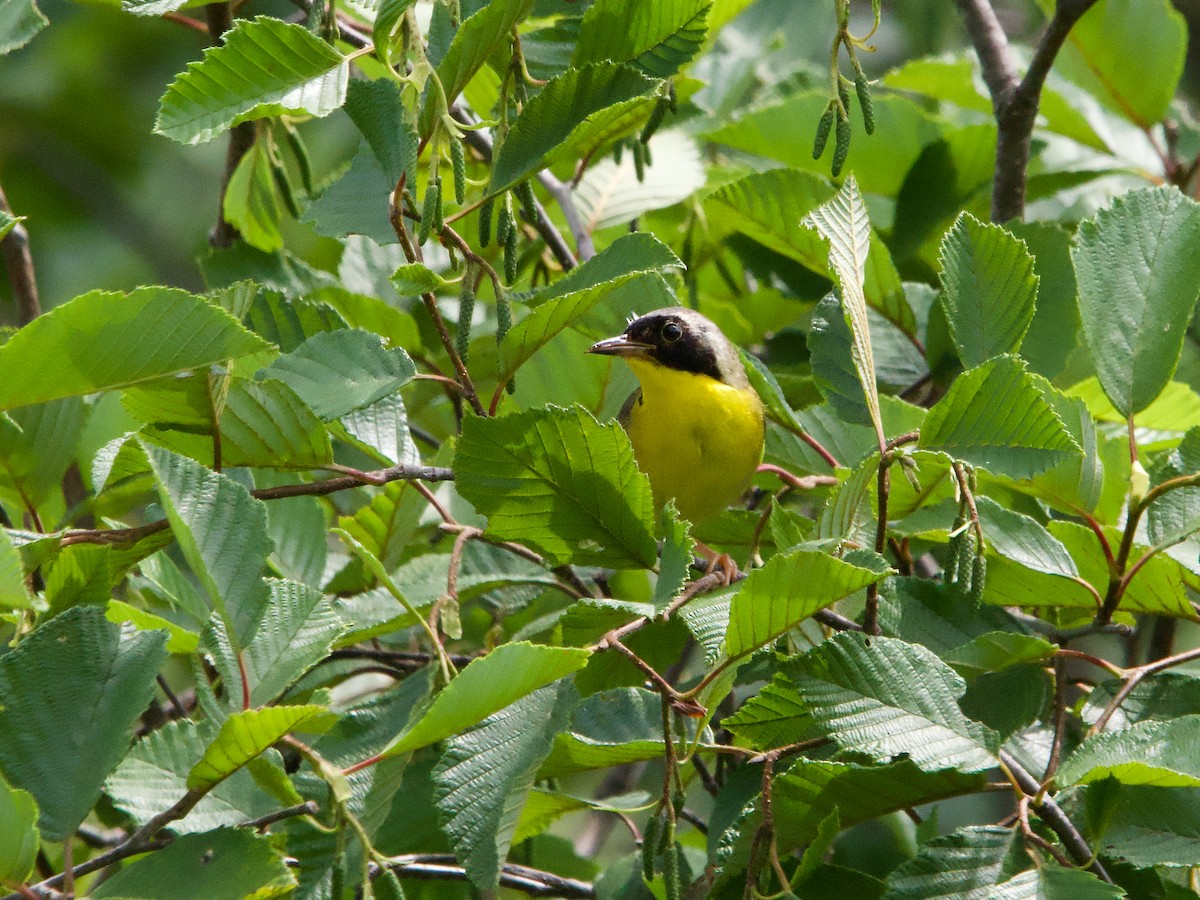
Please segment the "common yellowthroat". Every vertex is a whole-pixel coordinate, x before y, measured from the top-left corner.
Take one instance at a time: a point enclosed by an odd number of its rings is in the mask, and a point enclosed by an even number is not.
[[[762,458],[765,430],[763,405],[748,380],[736,348],[712,321],[690,308],[674,307],[653,311],[632,321],[623,334],[594,343],[589,352],[624,357],[642,386],[629,397],[617,417],[629,435],[638,464],[650,480],[656,508],[673,498],[680,513],[694,523],[719,514],[744,492]]]

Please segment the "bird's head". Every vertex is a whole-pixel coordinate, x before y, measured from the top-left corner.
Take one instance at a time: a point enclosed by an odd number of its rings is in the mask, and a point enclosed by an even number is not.
[[[736,349],[715,324],[695,310],[683,307],[672,307],[657,310],[634,319],[622,334],[595,343],[590,349],[591,353],[625,357],[632,363],[638,362],[709,377],[736,387],[747,386],[744,369]]]

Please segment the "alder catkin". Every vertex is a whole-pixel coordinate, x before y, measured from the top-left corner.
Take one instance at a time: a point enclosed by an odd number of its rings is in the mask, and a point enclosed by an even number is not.
[[[423,201],[421,219],[418,229],[418,242],[423,244],[428,240],[435,220],[438,216],[437,211],[441,204],[440,191],[440,179],[435,175],[428,183]]]
[[[682,900],[682,884],[680,872],[680,854],[683,850],[678,843],[674,843],[663,855],[663,873],[667,900]]]
[[[644,182],[646,159],[646,145],[638,141],[633,144],[632,150],[636,177],[639,183]]]
[[[812,156],[814,160],[818,159],[823,155],[834,120],[836,114],[834,107],[830,104],[819,120],[814,140]]]
[[[466,181],[465,172],[466,166],[464,149],[461,141],[453,138],[450,142],[454,184],[455,200],[460,206],[464,203],[466,191]]]
[[[458,325],[456,340],[458,353],[464,364],[468,361],[472,322],[475,303],[475,294],[466,277],[460,297]]]
[[[662,831],[663,819],[659,814],[654,814],[647,822],[643,833],[642,850],[642,870],[643,878],[648,882],[653,880],[655,873],[655,860],[658,850],[659,837]]]
[[[983,601],[983,596],[986,579],[986,559],[980,547],[980,551],[976,554],[972,563],[970,588],[967,593],[967,598],[975,608],[980,607]]]
[[[507,244],[509,233],[515,226],[511,211],[509,198],[506,196],[501,206],[497,221],[496,234],[496,240],[499,245],[503,246]]]
[[[517,268],[518,230],[514,222],[507,232],[504,247],[504,276],[505,282],[511,285],[517,280]]]
[[[669,107],[669,100],[664,97],[658,99],[651,113],[640,134],[639,140],[645,145],[656,132],[664,120]]]
[[[536,221],[537,217],[536,206],[536,199],[532,185],[531,180],[527,179],[516,186],[514,191],[526,216],[529,221]]]
[[[863,71],[860,67],[856,72],[855,85],[856,91],[863,117],[865,132],[871,136],[875,130],[875,124],[872,99],[870,94],[869,83]]]
[[[840,174],[847,157],[849,151],[851,135],[851,126],[848,118],[838,117],[836,129],[835,147],[831,167],[832,176],[836,177]]]
[[[479,207],[478,234],[479,245],[481,249],[488,246],[492,236],[491,232],[492,218],[495,203],[494,198],[489,198]]]

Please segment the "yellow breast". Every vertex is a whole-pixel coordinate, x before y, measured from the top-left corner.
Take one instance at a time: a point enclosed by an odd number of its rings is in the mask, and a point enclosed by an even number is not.
[[[761,402],[752,389],[737,389],[707,376],[679,371],[637,359],[628,360],[642,386],[641,400],[632,406],[627,428],[638,464],[650,479],[656,507],[673,497],[682,516],[694,522],[716,515],[725,509],[745,491],[763,455],[764,415]]]

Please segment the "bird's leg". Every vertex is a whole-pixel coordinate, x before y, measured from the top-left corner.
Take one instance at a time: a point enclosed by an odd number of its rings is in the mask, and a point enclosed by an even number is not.
[[[741,574],[736,564],[730,555],[726,553],[719,553],[701,542],[695,541],[695,548],[707,561],[706,575],[711,574],[719,568],[721,572],[723,586],[727,586],[740,577]]]

